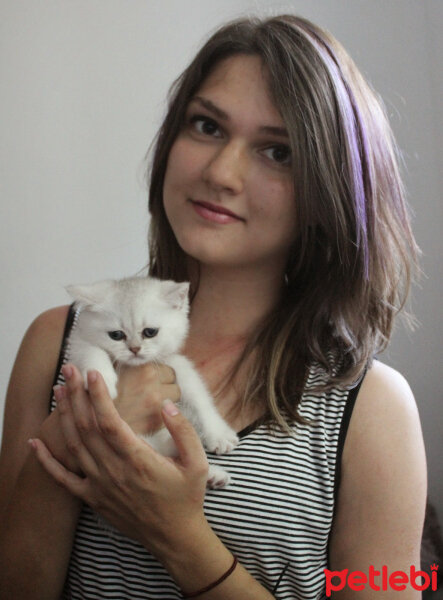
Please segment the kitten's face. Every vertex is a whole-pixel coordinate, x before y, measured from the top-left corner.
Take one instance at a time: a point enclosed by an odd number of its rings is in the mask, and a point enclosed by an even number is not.
[[[108,283],[108,290],[98,303],[83,308],[79,325],[83,337],[108,353],[113,361],[121,364],[134,366],[153,361],[160,362],[180,350],[188,331],[188,302],[187,298],[188,284],[178,284],[171,282],[161,282],[152,278],[144,279],[135,278],[116,282]],[[83,292],[89,287],[83,286]]]
[[[187,321],[186,316],[171,308],[152,302],[148,308],[141,312],[138,307],[128,307],[118,315],[104,314],[95,320],[97,338],[96,343],[110,355],[113,361],[123,364],[135,366],[156,360],[160,362],[168,356],[179,351],[187,332]]]

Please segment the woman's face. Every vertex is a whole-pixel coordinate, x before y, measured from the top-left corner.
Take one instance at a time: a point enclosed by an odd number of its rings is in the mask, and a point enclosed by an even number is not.
[[[285,269],[289,248],[295,237],[295,207],[288,136],[281,116],[271,101],[260,57],[239,55],[221,61],[203,83],[188,105],[185,122],[170,151],[164,185],[164,205],[167,217],[179,244],[186,253],[205,265],[229,267]]]

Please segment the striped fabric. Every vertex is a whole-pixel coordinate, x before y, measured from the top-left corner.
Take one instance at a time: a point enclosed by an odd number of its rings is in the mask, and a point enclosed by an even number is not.
[[[328,543],[337,492],[342,448],[359,385],[351,390],[334,390],[328,393],[314,394],[310,391],[314,385],[324,380],[324,372],[314,365],[310,371],[300,406],[300,413],[312,421],[310,425],[294,424],[291,437],[276,430],[271,431],[264,425],[248,427],[239,434],[240,444],[230,453],[221,457],[208,452],[208,460],[227,469],[233,477],[228,488],[206,491],[205,514],[214,531],[250,573],[279,600],[311,600],[324,598],[324,570],[328,565]],[[85,504],[79,519],[63,599],[178,600],[182,597],[179,589],[162,565],[139,544],[101,526],[94,512]],[[59,362],[57,383],[64,382],[59,368],[67,359],[69,352],[66,343]],[[71,309],[65,333],[65,339],[76,322],[76,312]]]

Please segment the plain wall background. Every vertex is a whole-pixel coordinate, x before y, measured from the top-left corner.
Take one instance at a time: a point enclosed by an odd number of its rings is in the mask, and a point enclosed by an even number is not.
[[[66,284],[133,275],[147,263],[146,233],[148,221],[144,180],[145,154],[163,115],[167,89],[210,32],[225,20],[252,13],[296,12],[329,29],[349,51],[365,75],[383,97],[405,161],[404,175],[414,213],[414,229],[423,253],[422,265],[426,276],[413,291],[412,307],[421,325],[413,334],[398,326],[389,351],[381,358],[405,374],[417,398],[428,456],[429,493],[443,521],[442,396],[440,383],[442,330],[440,316],[442,269],[442,205],[439,192],[443,188],[441,156],[442,132],[441,27],[443,23],[443,3],[438,0],[294,0],[285,2],[232,0],[0,0],[0,235],[1,256],[0,367],[1,395],[3,399],[12,365],[22,336],[35,316],[49,307],[70,302],[63,288]]]

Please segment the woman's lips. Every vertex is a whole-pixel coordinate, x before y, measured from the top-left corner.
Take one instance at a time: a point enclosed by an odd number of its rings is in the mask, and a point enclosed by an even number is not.
[[[222,224],[226,224],[235,222],[244,219],[242,219],[226,209],[204,202],[195,201],[191,201],[194,209],[199,215],[207,220],[217,223]]]

